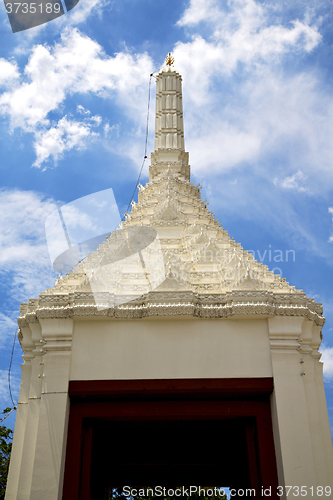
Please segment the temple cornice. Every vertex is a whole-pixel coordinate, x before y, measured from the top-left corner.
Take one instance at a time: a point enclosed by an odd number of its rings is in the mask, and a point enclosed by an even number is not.
[[[111,318],[144,318],[150,316],[166,316],[183,315],[201,318],[227,318],[239,316],[297,316],[305,318],[322,327],[326,319],[322,315],[322,304],[315,303],[313,299],[308,299],[304,293],[300,295],[276,293],[262,290],[252,291],[240,291],[236,290],[223,293],[196,293],[184,290],[185,291],[154,291],[137,299],[130,301],[130,294],[127,302],[114,307],[115,295],[107,293],[93,294],[89,292],[78,292],[63,294],[41,296],[38,305],[34,304],[34,311],[28,303],[22,309],[22,315],[18,319],[19,326],[23,327],[42,318],[68,318],[84,316]],[[100,301],[96,306],[95,300]]]

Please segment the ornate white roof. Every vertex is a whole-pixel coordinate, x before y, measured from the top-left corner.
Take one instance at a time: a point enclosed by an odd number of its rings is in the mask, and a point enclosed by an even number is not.
[[[302,290],[297,290],[282,278],[271,271],[233,240],[201,199],[200,186],[195,186],[190,180],[189,154],[185,152],[184,139],[181,76],[173,67],[168,66],[163,68],[157,76],[155,150],[151,155],[149,181],[144,187],[139,185],[138,202],[132,204],[131,211],[119,228],[71,272],[57,280],[55,286],[27,304],[22,304],[20,322],[34,321],[39,317],[57,317],[97,315],[120,317],[141,317],[149,315],[172,315],[187,314],[203,317],[228,317],[236,314],[287,315],[307,317],[321,326],[324,322],[321,305],[306,297]],[[143,261],[141,250],[147,247],[148,260]],[[132,250],[128,250],[128,237],[131,241]],[[148,245],[154,240],[155,246]]]

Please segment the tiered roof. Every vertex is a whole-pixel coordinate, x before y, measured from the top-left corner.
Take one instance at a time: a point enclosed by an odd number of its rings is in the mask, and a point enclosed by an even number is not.
[[[201,199],[200,185],[196,186],[190,181],[189,155],[185,152],[183,120],[181,76],[172,66],[164,66],[157,76],[155,150],[152,154],[148,183],[144,186],[139,185],[138,202],[133,202],[131,211],[119,228],[71,272],[57,280],[55,286],[22,306],[22,321],[35,321],[39,317],[102,316],[139,318],[149,315],[192,315],[200,317],[228,317],[236,315],[290,315],[307,317],[321,326],[324,322],[321,304],[317,304],[282,278],[271,271],[233,240]]]

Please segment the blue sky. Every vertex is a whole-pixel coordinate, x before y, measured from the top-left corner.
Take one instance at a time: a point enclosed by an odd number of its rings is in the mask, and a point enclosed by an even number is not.
[[[134,189],[144,153],[145,128],[149,74],[162,66],[167,52],[173,52],[176,67],[183,76],[183,96],[186,150],[190,153],[192,181],[201,183],[203,199],[208,198],[210,209],[234,238],[272,269],[279,268],[287,281],[323,304],[326,318],[322,351],[325,362],[325,383],[330,421],[333,429],[333,256],[333,104],[332,71],[333,13],[329,1],[292,0],[263,2],[252,0],[81,0],[73,10],[48,24],[15,34],[11,31],[4,5],[0,3],[0,151],[1,173],[0,211],[1,342],[0,359],[0,393],[2,408],[10,404],[7,386],[7,372],[19,305],[53,285],[55,274],[51,267],[46,244],[44,225],[47,215],[61,205],[98,191],[112,187],[121,214],[125,211]],[[17,399],[20,375],[21,349],[16,345],[12,373],[14,393]],[[153,89],[148,150],[153,151],[154,111],[154,93]],[[142,184],[148,180],[148,162],[143,172]]]

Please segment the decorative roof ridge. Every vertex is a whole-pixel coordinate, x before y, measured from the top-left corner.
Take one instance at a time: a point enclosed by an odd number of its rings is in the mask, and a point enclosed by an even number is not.
[[[282,294],[265,290],[234,290],[223,293],[198,294],[190,290],[155,290],[141,297],[117,306],[112,306],[98,309],[95,303],[96,296],[90,292],[77,292],[50,296],[48,295],[41,296],[38,302],[34,304],[33,310],[23,311],[18,319],[19,328],[27,327],[29,323],[38,322],[39,318],[61,318],[81,316],[102,316],[112,318],[143,318],[149,316],[189,315],[200,318],[228,318],[236,316],[301,316],[322,327],[326,319],[322,315],[322,304],[316,303],[312,299],[308,299],[305,294]],[[103,304],[113,304],[114,297],[101,292],[100,297]]]

